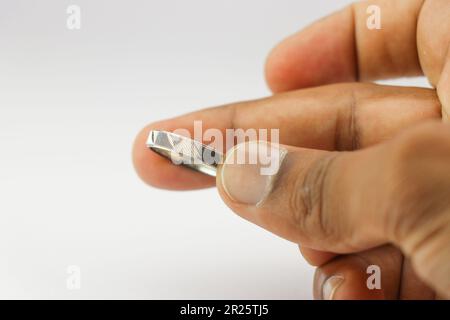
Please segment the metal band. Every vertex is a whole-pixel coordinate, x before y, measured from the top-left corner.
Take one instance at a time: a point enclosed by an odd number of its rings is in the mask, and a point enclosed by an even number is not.
[[[159,154],[171,160],[175,164],[182,165],[202,173],[212,176],[216,176],[217,165],[223,162],[223,155],[212,148],[195,140],[166,131],[162,131],[152,130],[148,136],[147,147]]]

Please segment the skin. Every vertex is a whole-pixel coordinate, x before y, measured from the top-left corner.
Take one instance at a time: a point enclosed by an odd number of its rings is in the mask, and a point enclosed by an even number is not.
[[[376,0],[356,3],[319,21],[284,40],[272,50],[267,60],[265,72],[267,83],[275,95],[268,98],[206,109],[171,119],[150,124],[137,135],[133,151],[133,162],[139,176],[148,184],[161,188],[176,190],[198,189],[217,185],[214,179],[171,164],[144,147],[150,129],[171,130],[182,128],[192,130],[194,120],[202,120],[205,128],[280,128],[280,143],[289,146],[289,158],[281,175],[282,181],[265,203],[257,209],[236,203],[226,195],[218,177],[217,187],[225,203],[238,214],[272,232],[298,244],[305,259],[317,268],[314,284],[314,297],[321,299],[323,282],[333,275],[343,275],[345,280],[334,295],[334,299],[423,299],[450,298],[449,270],[450,266],[450,169],[450,125],[441,123],[450,109],[450,5],[448,0]],[[291,201],[298,190],[296,182],[322,168],[328,158],[332,164],[326,167],[327,179],[311,179],[310,190],[319,190],[315,199],[308,208]],[[436,89],[379,86],[366,82],[371,80],[424,74]],[[365,269],[372,264],[380,265],[382,271],[382,290],[367,290]],[[382,30],[369,30],[365,24],[367,17],[366,9],[369,4],[380,5],[382,17]],[[279,216],[272,213],[281,210]]]

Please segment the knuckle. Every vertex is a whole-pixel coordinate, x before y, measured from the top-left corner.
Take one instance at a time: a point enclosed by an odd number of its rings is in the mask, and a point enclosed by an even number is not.
[[[309,190],[305,187],[304,183],[304,178],[299,174],[295,174],[288,185],[289,191],[288,190],[287,207],[287,211],[291,212],[294,224],[301,230],[305,230],[305,225],[306,217],[309,216],[311,209],[311,204],[309,200]]]
[[[389,183],[391,188],[389,192],[390,213],[389,214],[388,229],[391,236],[395,241],[401,242],[416,228],[429,220],[432,215],[437,213],[444,203],[449,198],[450,174],[448,167],[450,160],[450,133],[449,128],[442,124],[425,124],[405,134],[392,145],[392,155],[388,171],[390,179]]]
[[[293,190],[290,194],[288,203],[289,209],[293,214],[294,223],[302,230],[307,230],[309,234],[314,235],[315,240],[331,239],[335,233],[328,218],[327,209],[326,196],[328,188],[329,173],[333,162],[338,153],[331,153],[324,156],[313,164],[308,170],[306,175],[296,175],[293,182]]]

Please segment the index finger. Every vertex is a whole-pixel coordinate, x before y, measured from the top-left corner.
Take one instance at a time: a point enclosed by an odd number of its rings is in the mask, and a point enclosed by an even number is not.
[[[160,188],[183,190],[214,186],[214,179],[179,166],[175,166],[170,162],[146,148],[146,141],[150,130],[154,129],[170,131],[181,128],[188,130],[194,138],[194,121],[201,121],[203,133],[210,128],[219,129],[226,138],[225,129],[238,129],[245,130],[252,129],[259,135],[259,129],[279,129],[279,143],[295,146],[328,150],[352,150],[375,144],[390,138],[404,128],[427,119],[440,117],[440,107],[434,90],[355,83],[353,84],[339,84],[290,92],[259,100],[236,103],[224,106],[206,109],[175,118],[154,123],[143,129],[136,139],[133,152],[134,165],[140,177],[147,183]]]

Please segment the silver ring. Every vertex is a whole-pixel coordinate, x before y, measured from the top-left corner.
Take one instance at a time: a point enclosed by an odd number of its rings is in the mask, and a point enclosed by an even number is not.
[[[174,164],[178,164],[211,176],[216,177],[217,165],[223,162],[223,155],[214,149],[195,140],[169,132],[165,131],[152,130],[149,134],[147,142],[147,147],[159,154],[169,159],[171,159]]]

